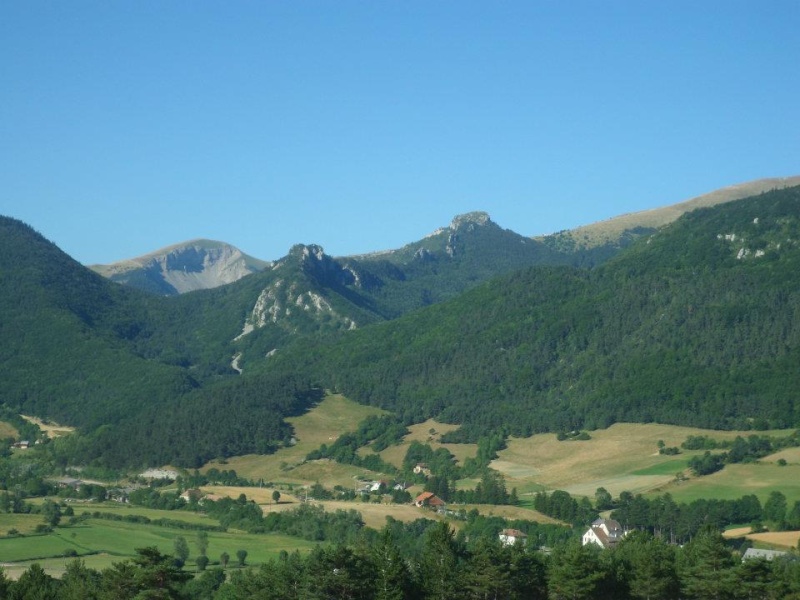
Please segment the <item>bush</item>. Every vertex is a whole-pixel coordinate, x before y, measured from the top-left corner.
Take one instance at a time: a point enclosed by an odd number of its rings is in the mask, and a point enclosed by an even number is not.
[[[195,560],[197,567],[199,571],[205,571],[209,561],[208,557],[204,555],[199,555]]]

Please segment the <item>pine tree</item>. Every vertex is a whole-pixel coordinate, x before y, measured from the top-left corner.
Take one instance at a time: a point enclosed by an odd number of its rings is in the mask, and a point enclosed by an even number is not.
[[[548,589],[550,600],[581,600],[595,598],[601,581],[605,575],[601,568],[598,556],[600,550],[596,545],[582,546],[579,540],[572,540],[554,549],[548,573]]]
[[[735,587],[734,576],[734,561],[730,549],[726,547],[720,532],[710,528],[704,528],[685,546],[681,556],[679,571],[682,589],[685,595],[691,598],[714,600],[724,599],[733,597]]]
[[[395,543],[390,529],[387,527],[382,531],[379,543],[375,544],[370,553],[370,557],[375,575],[374,580],[374,591],[376,600],[401,600],[405,598],[410,598],[411,578],[406,564]]]
[[[454,536],[454,532],[448,523],[443,521],[436,524],[428,530],[420,563],[421,585],[427,597],[436,600],[454,600],[460,597],[460,554]]]

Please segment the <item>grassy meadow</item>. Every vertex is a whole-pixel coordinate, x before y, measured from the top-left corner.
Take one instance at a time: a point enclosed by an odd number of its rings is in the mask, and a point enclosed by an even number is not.
[[[697,477],[681,482],[674,482],[662,491],[668,491],[677,502],[689,502],[701,498],[736,499],[747,494],[755,494],[764,503],[772,491],[779,491],[785,494],[790,508],[794,502],[800,500],[800,464],[791,464],[780,466],[771,461],[772,457],[768,457],[762,461],[755,463],[726,465],[723,470],[703,477]]]
[[[10,438],[17,439],[19,435],[18,430],[8,422],[0,421],[0,439],[6,439]]]
[[[382,459],[386,462],[400,468],[410,445],[415,441],[430,445],[434,451],[440,448],[446,448],[456,459],[460,464],[465,458],[477,456],[477,444],[456,444],[444,443],[440,441],[443,434],[458,429],[459,425],[444,424],[430,419],[422,423],[410,426],[409,432],[399,445],[391,446],[379,453]]]
[[[526,439],[512,438],[491,466],[504,474],[509,488],[516,487],[521,500],[542,489],[562,489],[573,495],[593,497],[596,488],[605,487],[614,497],[623,491],[638,493],[671,493],[676,500],[687,501],[700,497],[711,498],[738,498],[746,494],[754,493],[764,500],[773,489],[780,489],[791,501],[800,499],[800,449],[793,448],[749,465],[727,465],[720,473],[677,483],[676,473],[686,473],[688,460],[702,451],[683,451],[677,456],[659,455],[657,443],[662,439],[667,447],[679,446],[690,435],[705,435],[718,440],[733,439],[738,435],[746,436],[754,432],[717,431],[658,424],[626,424],[620,423],[603,430],[591,431],[589,440],[557,441],[555,434],[539,434]],[[760,432],[770,435],[786,435],[787,431]],[[784,458],[788,464],[782,467],[776,464],[777,458]]]
[[[287,448],[282,448],[272,455],[247,455],[228,459],[224,462],[214,461],[207,464],[201,471],[214,467],[220,469],[233,469],[242,477],[294,486],[312,484],[318,481],[327,487],[336,485],[351,486],[354,478],[365,473],[364,469],[335,463],[327,460],[305,462],[305,456],[323,444],[330,444],[342,434],[356,429],[358,424],[368,416],[386,414],[383,410],[358,404],[338,394],[327,395],[324,400],[304,415],[286,419],[294,427],[296,444]]]
[[[13,527],[23,536],[0,537],[0,562],[5,572],[11,576],[18,575],[34,562],[40,563],[51,575],[60,575],[71,557],[66,557],[66,553],[74,553],[90,567],[100,569],[134,556],[136,547],[156,546],[162,553],[174,554],[174,541],[181,536],[187,540],[191,552],[185,569],[195,570],[197,532],[193,530],[91,518],[76,524],[56,527],[51,533],[34,534],[33,529],[43,521],[39,515],[12,515],[0,514],[0,526],[4,532]],[[211,565],[219,562],[220,555],[225,551],[233,558],[228,568],[234,568],[236,551],[243,549],[248,551],[247,564],[260,564],[278,555],[281,550],[294,551],[309,551],[315,543],[279,534],[255,535],[232,531],[224,532],[208,532],[208,555]],[[87,506],[85,510],[119,514],[136,514],[153,519],[166,518],[196,524],[201,517],[207,524],[216,524],[205,517],[184,511],[165,511],[132,507],[128,510],[124,507],[108,503]]]
[[[800,498],[800,448],[789,448],[754,464],[730,465],[715,475],[676,481],[676,474],[688,475],[687,462],[702,451],[683,451],[678,455],[662,455],[657,452],[659,439],[668,447],[678,447],[689,435],[705,435],[718,440],[731,440],[740,435],[744,437],[753,433],[746,431],[713,431],[672,425],[619,423],[603,430],[591,431],[589,440],[557,441],[555,434],[540,434],[527,438],[511,438],[491,466],[505,475],[508,489],[516,487],[523,506],[530,504],[532,495],[538,491],[562,489],[576,496],[593,497],[597,488],[604,487],[615,497],[622,491],[649,494],[671,493],[678,501],[690,501],[696,498],[737,498],[754,492],[763,502],[772,490],[781,490],[791,502]],[[291,419],[296,432],[297,444],[269,456],[246,456],[229,459],[226,464],[212,463],[205,467],[233,468],[241,475],[275,483],[286,503],[290,503],[289,484],[301,495],[303,486],[319,482],[326,487],[353,485],[357,477],[375,478],[381,475],[360,468],[324,460],[306,462],[303,457],[323,443],[330,443],[343,433],[355,429],[359,421],[372,414],[382,414],[380,410],[359,405],[340,395],[330,395],[307,414]],[[399,467],[412,441],[429,444],[434,450],[445,447],[460,461],[477,453],[476,444],[442,444],[440,436],[458,427],[429,420],[411,427],[401,443],[387,448],[380,453],[383,460]],[[269,506],[272,488],[268,488],[257,502]],[[767,435],[786,435],[787,431],[758,432]],[[236,493],[257,494],[253,488],[244,488]],[[787,466],[778,466],[776,461],[781,458],[787,462]],[[471,487],[470,482],[459,482],[459,487]]]

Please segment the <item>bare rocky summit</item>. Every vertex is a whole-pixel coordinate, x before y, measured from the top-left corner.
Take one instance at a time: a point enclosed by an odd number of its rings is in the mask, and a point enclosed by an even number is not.
[[[113,281],[163,295],[176,295],[196,290],[213,288],[234,282],[250,274],[267,268],[271,263],[257,259],[245,254],[235,247],[222,242],[202,239],[197,239],[167,247],[140,257],[105,265],[91,265],[91,269]]]

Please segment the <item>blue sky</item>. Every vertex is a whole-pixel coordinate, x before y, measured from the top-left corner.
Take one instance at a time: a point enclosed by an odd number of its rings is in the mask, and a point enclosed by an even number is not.
[[[496,2],[262,1],[71,1],[8,0],[0,4],[0,213],[24,220],[82,263],[109,263],[197,237],[226,241],[261,259],[279,259],[294,243],[318,243],[334,256],[395,248],[420,238],[464,212],[485,209],[500,226],[528,235],[554,232],[633,211],[671,204],[724,186],[759,178],[800,175],[800,1],[500,1]]]

